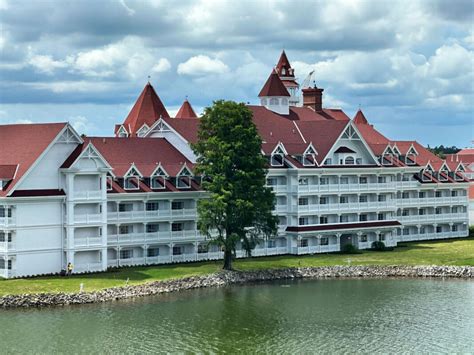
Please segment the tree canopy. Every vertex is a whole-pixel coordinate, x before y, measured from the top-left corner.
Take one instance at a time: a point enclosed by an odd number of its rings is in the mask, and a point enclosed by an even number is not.
[[[270,237],[276,234],[278,219],[272,213],[275,202],[274,195],[271,189],[265,186],[267,172],[266,167],[266,159],[261,153],[261,146],[262,142],[255,125],[252,120],[252,113],[244,104],[222,100],[214,102],[212,107],[207,107],[201,120],[198,135],[198,142],[192,146],[197,158],[196,173],[202,176],[202,187],[209,193],[208,197],[198,201],[199,228],[212,242],[222,247],[224,254],[224,269],[231,269],[237,243],[241,243],[242,247],[249,255],[260,239]]]

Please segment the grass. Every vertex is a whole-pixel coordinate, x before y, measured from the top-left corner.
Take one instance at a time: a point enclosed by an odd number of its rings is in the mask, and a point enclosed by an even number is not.
[[[464,239],[423,242],[402,243],[393,251],[380,252],[374,251],[365,251],[360,254],[347,255],[339,254],[322,254],[302,256],[282,256],[241,259],[235,261],[234,268],[238,270],[252,270],[278,268],[297,267],[347,265],[350,261],[350,265],[456,265],[460,266],[467,265],[474,266],[474,237]],[[219,271],[222,265],[221,261],[126,268],[102,273],[64,277],[55,276],[24,279],[0,280],[0,296],[10,294],[54,292],[77,292],[83,282],[85,291],[90,291],[117,286],[124,286],[128,278],[130,285],[148,282],[208,274]]]

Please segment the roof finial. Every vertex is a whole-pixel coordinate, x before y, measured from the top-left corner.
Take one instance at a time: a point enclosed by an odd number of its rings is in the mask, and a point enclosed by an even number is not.
[[[150,85],[150,81],[151,77],[152,76],[148,75],[148,82]]]
[[[361,110],[361,104],[359,102],[358,107],[358,109]]]

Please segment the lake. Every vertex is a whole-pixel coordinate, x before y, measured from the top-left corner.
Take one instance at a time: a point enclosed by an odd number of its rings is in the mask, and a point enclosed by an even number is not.
[[[0,311],[0,343],[2,352],[80,353],[167,352],[253,353],[346,353],[361,352],[365,353],[474,352],[474,282],[465,280],[415,279],[378,279],[353,280],[305,280],[198,290],[111,303],[57,308]]]

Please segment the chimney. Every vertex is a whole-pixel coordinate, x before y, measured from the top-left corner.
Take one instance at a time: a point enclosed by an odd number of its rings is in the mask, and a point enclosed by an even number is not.
[[[311,108],[317,112],[318,111],[322,111],[322,94],[324,90],[316,87],[313,88],[306,88],[302,89],[303,97],[303,106]]]

